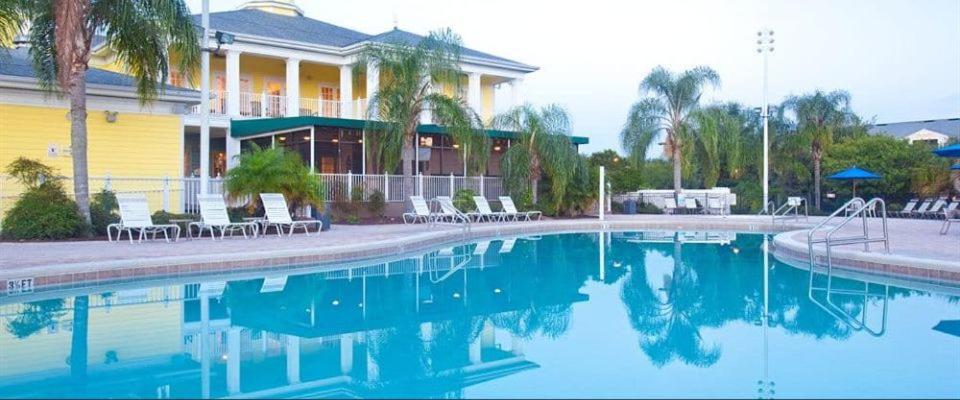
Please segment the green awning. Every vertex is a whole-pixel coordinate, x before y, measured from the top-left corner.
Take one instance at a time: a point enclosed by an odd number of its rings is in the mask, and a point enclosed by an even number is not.
[[[361,130],[368,126],[368,122],[375,127],[380,122],[354,119],[322,117],[313,116],[231,120],[231,136],[239,139],[273,132],[290,130],[300,128],[307,128],[311,126],[329,127]],[[418,132],[425,134],[448,134],[444,127],[433,124],[424,124],[419,126]],[[512,139],[516,137],[516,132],[488,129],[484,130],[490,138]],[[585,137],[572,136],[571,140],[575,145],[588,144],[589,139]]]

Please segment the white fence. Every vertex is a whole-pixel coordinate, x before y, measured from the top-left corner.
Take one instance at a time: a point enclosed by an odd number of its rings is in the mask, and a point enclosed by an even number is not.
[[[492,200],[503,194],[501,178],[497,177],[467,176],[431,176],[419,175],[408,178],[408,185],[404,185],[403,175],[320,174],[326,193],[327,202],[340,198],[349,199],[355,190],[361,190],[363,201],[368,201],[373,193],[378,192],[383,193],[385,202],[392,203],[404,202],[409,195],[421,195],[429,199],[438,196],[453,196],[459,189],[469,189]],[[147,196],[151,209],[187,213],[200,213],[195,196],[200,193],[200,179],[196,177],[116,177],[107,175],[89,177],[89,193],[93,196],[104,189],[119,193],[142,193]],[[0,221],[8,209],[12,207],[25,188],[11,176],[0,175]],[[219,178],[210,178],[210,193],[224,194],[223,180]],[[66,177],[62,179],[69,195],[73,195],[72,179]]]

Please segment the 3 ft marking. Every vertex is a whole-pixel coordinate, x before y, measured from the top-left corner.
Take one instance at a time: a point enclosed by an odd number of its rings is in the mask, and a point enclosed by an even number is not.
[[[6,294],[9,295],[16,294],[29,293],[33,291],[34,285],[34,278],[19,278],[15,279],[7,280],[6,285]]]

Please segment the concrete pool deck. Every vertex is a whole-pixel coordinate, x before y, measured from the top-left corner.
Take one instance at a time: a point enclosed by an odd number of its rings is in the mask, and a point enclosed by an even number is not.
[[[773,224],[769,217],[748,216],[652,215],[613,215],[603,222],[596,219],[549,220],[500,224],[473,224],[469,232],[457,226],[443,225],[431,227],[423,225],[335,225],[332,230],[319,235],[284,237],[268,236],[253,240],[238,238],[215,242],[208,239],[183,240],[170,244],[160,241],[137,244],[90,241],[40,243],[0,242],[0,283],[32,277],[34,289],[60,287],[92,283],[134,280],[148,277],[216,274],[228,271],[282,269],[297,265],[324,264],[385,257],[469,240],[528,234],[600,230],[730,230],[744,232],[784,232],[776,236],[774,255],[806,260],[806,233],[801,230],[817,222],[818,218]],[[937,234],[940,222],[890,219],[891,254],[859,251],[850,246],[833,251],[835,265],[960,282],[960,234],[956,230],[945,236]],[[8,288],[4,285],[0,289],[0,295]],[[919,267],[916,271],[900,268]]]

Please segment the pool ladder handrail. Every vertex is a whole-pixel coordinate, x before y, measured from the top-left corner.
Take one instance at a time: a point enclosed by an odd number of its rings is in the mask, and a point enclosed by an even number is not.
[[[808,232],[808,254],[811,273],[815,265],[816,256],[814,252],[814,244],[825,243],[826,265],[829,273],[832,268],[832,247],[863,243],[865,251],[870,252],[869,244],[883,242],[885,252],[889,253],[889,235],[885,201],[880,198],[874,198],[866,202],[861,198],[857,197],[852,199],[836,210],[827,218],[822,221]],[[835,238],[834,234],[858,217],[862,220],[862,234],[853,236]],[[876,216],[877,205],[879,205],[882,228],[882,237],[870,237],[870,233],[868,221],[868,216]],[[823,228],[829,222],[838,217],[840,213],[848,213],[839,224],[830,227],[822,239],[814,239],[815,233]],[[853,212],[849,212],[850,207],[857,205]]]
[[[756,215],[768,215],[769,211],[769,210],[773,210],[777,208],[776,204],[773,200],[769,200],[765,206],[765,207],[761,209],[761,211]]]
[[[809,219],[808,203],[806,199],[801,197],[790,197],[787,202],[786,202],[776,209],[771,213],[772,223],[775,224],[778,219],[784,222],[789,219],[799,220],[800,216],[799,212],[800,204],[792,203],[792,199],[796,198],[802,203],[804,211],[803,215],[805,219]]]
[[[835,318],[848,326],[855,331],[864,331],[872,336],[877,337],[883,336],[886,330],[888,315],[889,285],[884,285],[884,291],[882,305],[881,321],[879,330],[874,330],[868,326],[867,321],[868,297],[880,297],[880,295],[870,293],[870,284],[865,281],[863,291],[840,289],[832,289],[832,280],[828,279],[827,287],[818,288],[814,288],[811,274],[811,280],[808,292],[808,298],[816,305]],[[831,294],[836,294],[852,296],[860,296],[863,300],[863,308],[861,312],[861,318],[857,318],[842,308],[835,304],[831,298]],[[824,293],[826,304],[821,303],[814,295],[814,291],[823,291]]]
[[[465,214],[455,207],[449,210],[455,217],[449,222],[443,222],[439,216],[431,219],[431,225],[436,225],[441,223],[455,225],[460,225],[462,228],[462,239],[466,240],[466,236],[471,230],[471,223],[472,221],[469,215]],[[443,210],[442,205],[437,198],[430,199],[430,207],[431,211],[436,210]],[[458,219],[461,222],[457,222]]]

